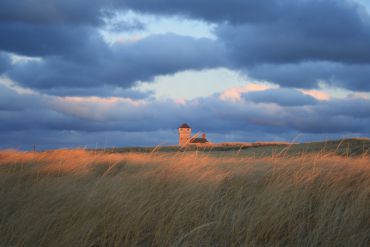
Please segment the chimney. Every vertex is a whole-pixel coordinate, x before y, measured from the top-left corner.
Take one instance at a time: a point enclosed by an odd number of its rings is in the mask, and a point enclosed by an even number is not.
[[[203,133],[202,136],[203,139],[206,139],[206,133]]]

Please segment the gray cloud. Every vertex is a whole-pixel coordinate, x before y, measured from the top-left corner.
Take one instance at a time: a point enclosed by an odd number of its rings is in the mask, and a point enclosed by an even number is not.
[[[46,93],[61,95],[65,93],[77,95],[81,88],[87,89],[82,95],[90,95],[97,92],[96,88],[102,87],[102,85],[129,88],[138,80],[147,81],[151,80],[157,75],[173,74],[178,71],[190,69],[203,69],[211,67],[217,67],[224,64],[224,57],[222,53],[222,47],[213,41],[206,39],[198,39],[172,34],[164,34],[162,35],[152,35],[140,41],[132,43],[118,43],[110,47],[101,40],[101,38],[93,36],[79,50],[72,54],[67,54],[64,56],[50,56],[46,57],[41,61],[34,61],[17,65],[7,72],[8,76],[23,86],[39,90]],[[94,90],[89,93],[90,88]]]
[[[125,2],[127,7],[139,11],[164,15],[180,15],[204,20],[218,24],[215,33],[227,50],[228,59],[234,63],[233,68],[244,70],[247,74],[258,79],[266,78],[283,86],[304,87],[317,87],[317,81],[324,79],[335,86],[347,88],[353,90],[369,90],[368,83],[369,76],[367,69],[370,63],[370,17],[365,7],[353,1],[331,0],[271,1],[267,4],[260,1],[211,1],[212,8],[204,1],[174,1],[162,0],[151,3],[129,0]],[[298,68],[303,64],[306,69],[313,69],[315,63],[320,63],[315,67],[319,70],[309,74]],[[319,67],[326,62],[327,66]]]
[[[80,26],[72,27],[65,25],[36,25],[28,23],[18,22],[0,22],[0,30],[2,37],[0,40],[0,50],[2,50],[28,56],[42,56],[57,55],[70,56],[82,49],[89,44],[90,33],[94,32],[94,29],[87,27]]]
[[[313,137],[324,136],[359,135],[370,136],[369,99],[331,99],[327,101],[318,101],[294,89],[283,88],[244,94],[242,102],[229,102],[220,100],[216,95],[195,100],[183,105],[168,101],[156,101],[147,94],[136,91],[132,88],[137,80],[150,81],[157,75],[167,75],[190,69],[201,70],[206,68],[225,67],[243,71],[253,78],[274,82],[284,87],[307,88],[317,88],[320,81],[355,91],[370,91],[370,17],[365,9],[352,1],[330,0],[273,0],[267,4],[259,0],[201,1],[160,0],[156,1],[124,0],[88,1],[15,1],[5,0],[0,2],[0,75],[6,75],[19,85],[36,90],[36,94],[20,94],[0,84],[0,137],[3,146],[16,145],[18,141],[36,142],[48,145],[59,141],[62,145],[91,143],[104,137],[110,139],[112,144],[122,143],[126,145],[131,143],[156,144],[163,139],[171,141],[176,137],[176,128],[180,122],[188,122],[197,129],[209,132],[220,140],[249,140],[268,139],[291,140],[292,135],[303,134]],[[180,16],[184,18],[198,19],[215,24],[215,34],[218,40],[198,39],[171,34],[153,35],[136,42],[107,45],[98,32],[115,14],[129,10],[156,15]],[[42,59],[12,64],[8,52]],[[139,21],[111,26],[115,31],[144,28]],[[108,99],[72,100],[50,95],[65,96],[102,96]],[[127,97],[116,101],[108,102],[110,96]]]
[[[149,13],[173,15],[177,14],[206,20],[219,24],[216,33],[221,40],[229,48],[232,58],[242,65],[261,63],[287,63],[311,60],[323,60],[354,63],[369,63],[370,31],[370,18],[364,7],[352,1],[332,0],[303,0],[271,1],[267,4],[256,0],[246,1],[240,0],[226,1],[173,1],[163,0],[152,2],[131,0],[123,1],[128,8]]]
[[[5,53],[0,51],[0,75],[4,72],[9,69],[11,65],[10,63],[10,59],[8,55],[8,54]]]
[[[102,86],[98,86],[89,88],[85,87],[77,87],[79,86],[71,87],[64,87],[64,86],[49,88],[44,90],[40,90],[45,92],[50,95],[67,96],[74,96],[87,97],[91,96],[108,97],[121,97],[135,99],[139,99],[150,98],[154,96],[154,92],[150,90],[146,91],[142,91],[132,88],[123,88],[118,86],[104,85]]]
[[[2,0],[0,4],[0,22],[20,22],[38,24],[36,25],[45,24],[64,24],[66,23],[76,25],[84,24],[97,25],[102,23],[101,17],[105,14],[103,10],[108,8],[111,1],[89,0],[82,0],[76,1],[72,0],[56,1],[49,1],[33,0],[35,1],[21,0],[16,1],[10,0]]]
[[[227,24],[219,26],[216,32],[217,35],[229,50],[229,54],[237,65],[248,66],[263,63],[271,63],[275,64],[300,62],[305,61],[332,61],[346,63],[358,63],[362,64],[370,62],[370,22],[364,22],[357,16],[352,16],[357,22],[346,28],[334,22],[324,23],[313,24],[311,16],[302,16],[292,20],[281,20],[276,23],[260,24],[252,25],[248,24],[234,25]],[[303,18],[305,22],[298,19]]]
[[[174,1],[162,0],[154,2],[130,0],[122,1],[68,1],[47,3],[23,1],[3,1],[0,5],[0,31],[3,35],[0,41],[0,49],[18,54],[43,57],[43,63],[18,66],[9,74],[23,85],[29,84],[32,88],[42,88],[43,92],[55,94],[57,88],[77,94],[66,88],[97,88],[107,84],[124,87],[132,87],[132,81],[139,79],[150,80],[156,75],[171,74],[182,70],[224,66],[242,70],[254,78],[267,80],[278,83],[283,86],[312,88],[317,86],[318,80],[325,80],[332,85],[355,90],[369,90],[367,81],[369,77],[367,68],[370,63],[370,18],[364,7],[351,1],[332,0],[272,1],[267,4],[254,0],[212,1],[210,9],[208,1]],[[104,25],[103,19],[129,9],[136,11],[158,15],[176,15],[205,20],[216,24],[217,41],[203,41],[170,35],[154,36],[134,44],[110,47],[103,42],[96,29]],[[119,28],[143,28],[139,20],[133,23],[123,23]],[[34,70],[46,76],[35,79]],[[314,73],[305,73],[306,68]],[[200,54],[195,58],[196,53]]]
[[[370,117],[370,100],[360,99],[353,99],[349,98],[345,100],[334,99],[327,102],[319,108],[318,112],[320,115],[324,115],[337,116],[339,117],[344,116],[349,116],[359,121],[367,121]]]
[[[140,30],[141,31],[146,29],[146,25],[144,23],[137,19],[135,19],[131,21],[125,21],[117,22],[109,24],[108,30],[112,32],[116,32],[131,31],[135,30],[136,31]]]
[[[355,91],[370,91],[370,84],[368,83],[370,78],[370,65],[362,64],[350,64],[346,65],[341,63],[327,62],[301,62],[303,63],[281,64],[264,64],[248,68],[247,72],[250,76],[261,80],[265,80],[280,84],[280,85],[290,87],[313,88],[317,88],[320,82],[324,82],[330,86],[346,88]]]
[[[262,91],[255,91],[246,93],[242,96],[248,101],[252,101],[258,103],[275,103],[279,105],[286,106],[293,106],[312,105],[317,103],[317,100],[311,96],[306,95],[295,89],[279,88],[277,89],[270,89]]]
[[[247,1],[239,0],[224,1],[220,0],[215,0],[211,1],[205,0],[190,0],[186,1],[178,0],[168,0],[148,1],[126,0],[122,2],[122,6],[128,9],[132,9],[139,12],[162,15],[182,15],[188,17],[217,23],[226,21],[227,22],[237,23],[252,22],[263,22],[275,20],[283,9],[285,4],[277,1],[271,1],[267,4],[257,0],[251,0]]]
[[[44,105],[43,104],[40,98],[34,95],[22,95],[11,89],[0,84],[0,111],[10,112],[17,111],[21,111],[27,109],[32,109],[32,108],[36,109],[42,105]]]
[[[167,133],[166,142],[176,143],[176,129],[181,122],[188,122],[197,131],[206,131],[217,137],[218,141],[229,140],[234,136],[234,140],[241,140],[250,141],[271,139],[278,140],[291,140],[292,135],[302,134],[308,136],[329,136],[358,135],[367,136],[370,131],[370,101],[363,99],[332,99],[327,101],[303,102],[301,92],[294,90],[268,90],[265,95],[259,94],[260,103],[246,98],[241,102],[232,102],[220,100],[217,95],[190,101],[186,104],[177,104],[172,101],[159,101],[153,100],[135,101],[122,99],[117,101],[102,100],[73,100],[54,96],[32,95],[21,95],[9,89],[1,88],[1,99],[6,99],[0,102],[0,134],[4,145],[11,142],[14,146],[14,140],[4,138],[21,134],[30,142],[42,142],[49,143],[53,142],[70,143],[83,145],[87,142],[84,137],[88,138],[90,144],[96,141],[101,142],[100,137],[104,135],[111,137],[113,132],[126,137],[134,135],[141,136],[143,145],[156,143],[160,143],[164,140],[157,133]],[[50,137],[59,136],[62,132],[74,140],[64,142]],[[49,134],[50,138],[38,138],[34,136],[35,132]],[[290,94],[291,101],[285,103],[281,97],[286,94]],[[275,98],[275,105],[265,104]],[[119,139],[109,143],[120,144]],[[246,135],[237,137],[238,133],[243,133]],[[126,144],[129,140],[123,140],[122,145]]]
[[[303,1],[287,2],[283,13],[275,22],[232,24],[228,23],[219,25],[217,29],[216,34],[227,49],[229,58],[233,62],[235,67],[243,70],[252,77],[271,81],[284,86],[310,88],[318,87],[318,81],[323,80],[332,85],[358,91],[370,91],[368,81],[370,77],[369,73],[370,59],[370,19],[368,13],[360,6],[349,1],[316,1]]]

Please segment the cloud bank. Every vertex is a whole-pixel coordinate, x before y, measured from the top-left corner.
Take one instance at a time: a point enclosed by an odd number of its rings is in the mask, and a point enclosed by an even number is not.
[[[74,1],[17,1],[5,0],[0,2],[0,136],[2,147],[19,145],[18,141],[45,143],[62,142],[65,146],[91,143],[105,136],[107,145],[130,145],[130,140],[134,137],[134,145],[151,145],[163,141],[176,143],[176,125],[185,121],[199,129],[210,132],[218,140],[241,140],[250,141],[269,138],[287,140],[296,135],[306,135],[308,139],[354,135],[368,136],[370,123],[369,95],[370,91],[370,17],[366,8],[356,1],[332,0],[302,0],[272,1],[268,4],[255,0],[212,1],[208,0],[194,1],[167,0],[151,1],[136,0]],[[150,83],[158,76],[170,76],[183,71],[202,71],[216,68],[225,68],[242,74],[247,79],[262,83],[254,88],[234,88],[208,96],[200,97],[193,100],[158,100],[153,97],[153,92],[137,90],[137,84],[143,81]],[[198,38],[170,33],[151,33],[145,37],[131,38],[130,34],[147,29],[140,19],[141,15],[148,15],[158,18],[176,17],[181,20],[199,20],[211,25],[215,39]],[[124,35],[125,39],[107,43],[101,35],[101,30],[108,27],[110,33]],[[129,12],[135,13],[139,18],[133,21],[125,20],[110,26],[111,19]],[[334,97],[322,90],[322,85],[338,90],[349,90],[353,95]],[[268,81],[273,87],[263,86]]]

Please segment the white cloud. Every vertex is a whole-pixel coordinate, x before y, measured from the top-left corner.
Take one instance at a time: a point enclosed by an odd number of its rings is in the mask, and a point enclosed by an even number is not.
[[[198,20],[191,20],[176,16],[157,16],[146,14],[139,14],[132,11],[128,11],[123,13],[117,13],[113,18],[105,20],[107,24],[100,32],[107,43],[126,42],[134,42],[154,34],[160,34],[173,33],[178,35],[187,36],[195,38],[208,38],[214,40],[217,38],[213,33],[213,29],[215,28],[215,24],[211,24]],[[138,21],[143,24],[144,28],[121,30],[112,30],[112,26],[122,23],[134,23]]]
[[[5,86],[5,87],[15,91],[19,94],[23,95],[26,94],[38,94],[38,93],[31,89],[23,87],[18,85],[13,81],[7,77],[3,75],[1,75],[0,78],[0,85]]]
[[[240,87],[245,85],[250,80],[236,71],[223,68],[218,69],[211,69],[199,71],[189,71],[179,72],[173,75],[159,76],[156,77],[153,82],[139,82],[136,89],[143,91],[152,90],[154,93],[156,99],[176,99],[189,100],[202,97],[206,97],[216,93],[219,93],[233,87]]]
[[[24,63],[38,61],[38,62],[42,61],[42,58],[40,57],[34,57],[24,56],[13,53],[9,53],[12,65],[13,64],[15,64]]]

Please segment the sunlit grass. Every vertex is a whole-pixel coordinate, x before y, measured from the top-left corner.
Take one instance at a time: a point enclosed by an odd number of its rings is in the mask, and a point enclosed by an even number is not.
[[[0,151],[0,246],[370,246],[370,158],[366,155],[354,157],[340,156],[324,152],[289,156],[278,154],[257,158],[240,155],[213,156],[198,152],[156,153],[117,153],[89,152],[82,150],[61,150],[37,153],[10,151]]]

